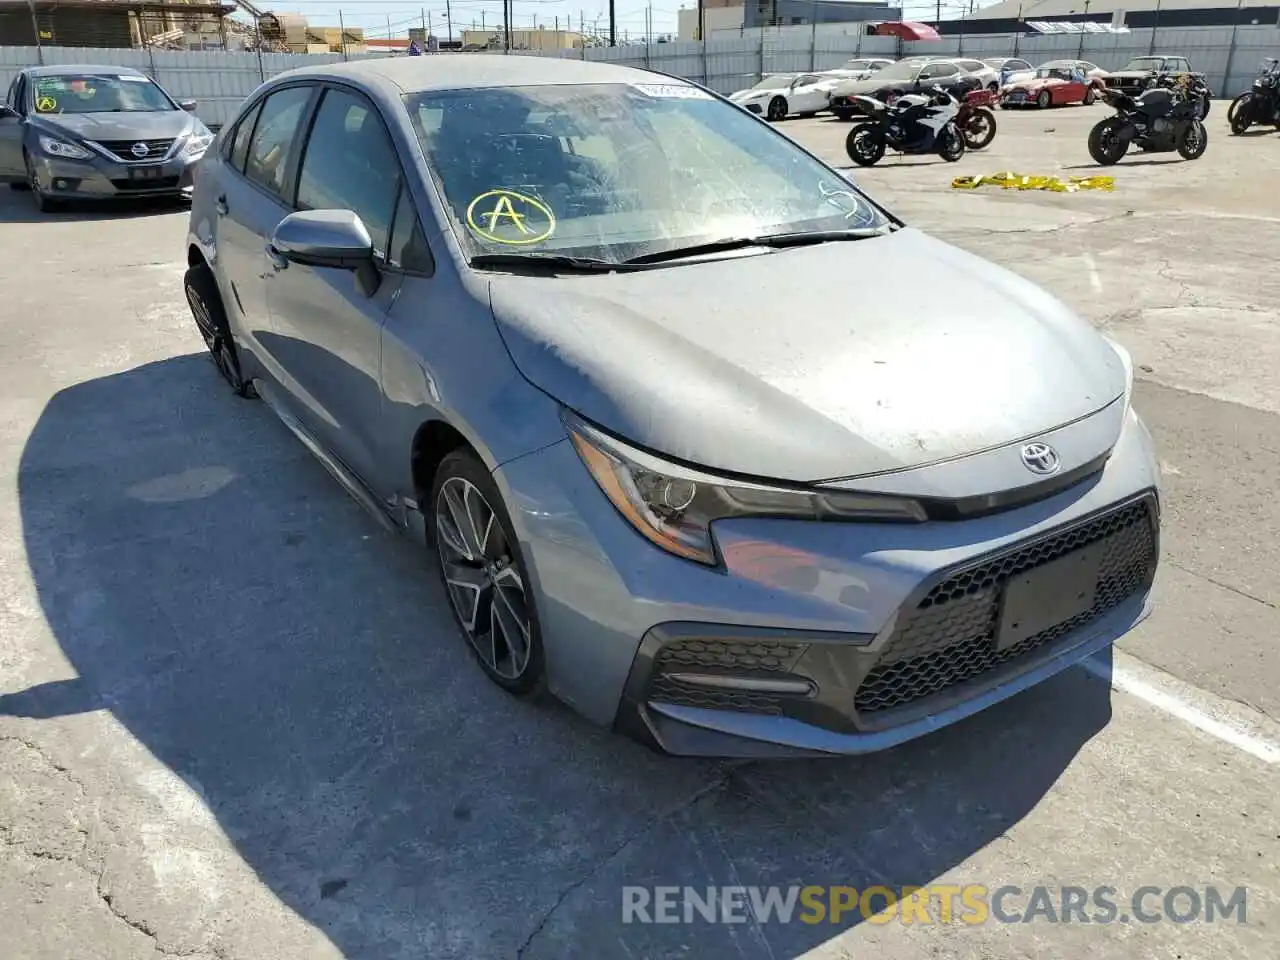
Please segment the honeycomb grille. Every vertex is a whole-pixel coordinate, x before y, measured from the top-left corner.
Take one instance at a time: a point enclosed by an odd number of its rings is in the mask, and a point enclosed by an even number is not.
[[[739,672],[789,672],[808,645],[765,640],[691,638],[675,640],[661,648],[657,658],[656,672],[670,672],[693,668]]]
[[[659,675],[654,680],[650,688],[650,699],[657,701],[678,705],[711,709],[731,710],[771,716],[780,716],[782,712],[781,702],[776,698],[765,694],[743,691],[709,689],[684,684],[665,676]]]
[[[874,668],[866,675],[855,695],[855,709],[864,716],[915,703],[1026,656],[1094,620],[1140,591],[1148,582],[1156,563],[1155,527],[1150,504],[1144,501],[1126,506],[1073,529],[1037,541],[952,576],[935,586],[896,630]],[[1001,651],[994,646],[1001,588],[1010,578],[1090,544],[1101,544],[1103,554],[1092,608]]]

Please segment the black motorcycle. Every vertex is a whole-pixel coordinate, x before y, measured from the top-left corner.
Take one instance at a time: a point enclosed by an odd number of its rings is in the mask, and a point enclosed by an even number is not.
[[[1272,125],[1280,130],[1280,62],[1273,58],[1267,58],[1263,62],[1250,90],[1238,96],[1229,109],[1228,116],[1231,132],[1236,135],[1244,134],[1252,125]]]
[[[1099,165],[1113,165],[1123,158],[1131,145],[1149,153],[1177,151],[1185,160],[1199,159],[1207,147],[1207,132],[1200,118],[1200,95],[1190,77],[1169,80],[1151,87],[1135,98],[1113,88],[1105,88],[1099,93],[1117,113],[1097,123],[1089,133],[1088,148],[1091,156]]]
[[[846,150],[851,160],[862,166],[873,166],[882,159],[887,149],[914,155],[936,153],[948,162],[956,162],[965,154],[965,140],[956,122],[962,105],[941,87],[934,87],[931,95],[911,94],[898,98],[891,106],[868,96],[851,97],[854,108],[867,119],[853,128],[846,137]]]

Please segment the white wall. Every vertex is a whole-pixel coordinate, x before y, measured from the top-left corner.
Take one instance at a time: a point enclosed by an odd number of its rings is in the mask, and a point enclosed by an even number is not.
[[[729,32],[736,36],[740,34],[745,22],[745,13],[743,5],[725,7],[706,7],[703,11],[703,18],[706,34],[710,38],[714,38],[719,32]],[[677,39],[692,42],[698,35],[698,11],[696,7],[678,10]]]
[[[855,55],[903,56],[917,54],[992,56],[1017,54],[1035,62],[1077,54],[1080,36],[994,36],[950,37],[939,41],[899,43],[895,38],[865,36],[856,23],[755,30],[723,39],[712,38],[705,44],[687,41],[641,46],[552,51],[540,55],[591,59],[653,69],[695,80],[725,94],[752,85],[765,73],[833,69]],[[228,121],[241,101],[265,79],[294,67],[342,60],[341,54],[257,54],[253,53],[69,48],[43,48],[44,62],[54,64],[92,63],[131,66],[148,72],[177,98],[198,100],[197,114],[212,127]],[[1114,70],[1128,59],[1155,51],[1189,56],[1194,68],[1205,72],[1216,96],[1232,96],[1247,89],[1262,57],[1274,55],[1280,44],[1280,33],[1275,26],[1245,26],[1234,32],[1230,27],[1165,29],[1133,31],[1127,34],[1084,35],[1082,57]],[[17,69],[38,63],[35,47],[0,47],[0,91],[6,88]],[[486,54],[437,54],[441,56],[469,56]]]

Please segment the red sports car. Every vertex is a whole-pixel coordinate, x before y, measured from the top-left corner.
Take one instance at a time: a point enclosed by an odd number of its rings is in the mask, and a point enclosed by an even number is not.
[[[1041,108],[1074,103],[1092,104],[1097,96],[1097,90],[1102,82],[1100,78],[1088,75],[1078,67],[1045,66],[1037,70],[1033,76],[1004,86],[1000,92],[1000,104],[1002,108],[1033,105]]]

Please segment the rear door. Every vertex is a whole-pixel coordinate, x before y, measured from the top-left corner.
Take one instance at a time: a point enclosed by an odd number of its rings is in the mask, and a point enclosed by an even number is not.
[[[0,117],[0,182],[20,182],[25,179],[25,166],[22,153],[23,136],[25,127],[25,95],[27,80],[25,74],[19,73],[13,80],[6,95],[5,102],[17,115]]]
[[[250,341],[245,344],[276,381],[280,379],[279,363],[273,355],[265,286],[268,263],[264,247],[276,226],[291,210],[290,202],[299,144],[316,87],[305,84],[276,88],[244,115],[229,142],[228,153],[219,178],[217,197],[217,251],[224,304],[239,315],[239,323],[232,325]]]
[[[323,90],[299,164],[295,204],[298,210],[350,210],[360,217],[373,240],[382,283],[371,296],[361,291],[351,270],[279,262],[270,268],[266,287],[272,327],[272,351],[282,367],[282,384],[290,396],[294,411],[326,449],[377,493],[377,438],[381,409],[380,371],[382,326],[399,288],[400,274],[387,268],[392,224],[404,178],[397,152],[377,108],[357,90],[331,84]]]

